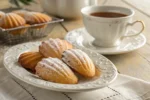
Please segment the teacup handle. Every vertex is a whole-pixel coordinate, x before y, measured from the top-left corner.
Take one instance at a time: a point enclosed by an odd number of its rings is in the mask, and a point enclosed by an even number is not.
[[[135,31],[135,33],[131,35],[126,35],[122,37],[130,37],[139,35],[144,31],[145,27],[145,25],[143,21],[141,21],[137,20],[137,21],[130,23],[127,24],[127,26],[132,26],[136,24],[137,23],[141,23],[142,27],[142,29],[138,32],[136,33]]]

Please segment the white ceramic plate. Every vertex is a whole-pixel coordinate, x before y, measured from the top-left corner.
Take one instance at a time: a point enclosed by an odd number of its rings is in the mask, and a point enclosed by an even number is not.
[[[83,80],[78,82],[80,83],[72,85],[66,84],[60,84],[46,81],[41,79],[37,76],[29,72],[18,64],[18,58],[21,53],[28,51],[37,50],[37,49],[40,44],[40,42],[31,42],[29,43],[21,44],[13,47],[8,50],[4,56],[4,64],[6,68],[12,75],[21,80],[25,82],[34,86],[42,88],[56,91],[69,92],[76,92],[87,91],[101,88],[106,86],[116,79],[118,73],[116,68],[112,62],[103,56],[97,53],[84,49],[82,50],[84,51],[90,56],[98,68],[99,69],[101,70],[101,76],[95,78],[91,80]]]
[[[76,29],[72,31],[71,31],[67,34],[65,39],[74,45],[75,47],[80,49],[85,48],[91,50],[91,51],[106,55],[110,55],[119,54],[130,52],[138,49],[142,47],[146,43],[146,39],[144,35],[142,34],[141,34],[138,36],[131,37],[125,38],[122,42],[120,46],[107,48],[103,47],[98,47],[93,45],[92,42],[95,39],[89,35],[89,33],[84,29],[86,28],[78,28],[80,29]],[[133,34],[132,32],[131,34]]]

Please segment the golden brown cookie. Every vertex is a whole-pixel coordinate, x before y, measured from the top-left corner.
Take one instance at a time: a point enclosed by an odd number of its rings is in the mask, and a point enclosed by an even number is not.
[[[72,49],[73,48],[71,44],[65,40],[58,39],[54,39],[50,38],[49,40],[45,41],[43,41],[41,45],[39,47],[39,51],[44,57],[48,57],[61,58],[63,52],[68,49]]]
[[[29,69],[33,71],[35,71],[35,68],[38,62],[42,60],[43,56],[38,52],[27,52],[22,54],[21,54],[18,60],[18,61],[22,66],[23,67],[27,69]]]
[[[86,77],[94,77],[95,75],[95,64],[94,66],[93,62],[86,53],[78,49],[72,49],[68,50],[67,49],[64,53],[63,51],[62,59],[64,62],[74,70],[80,74]]]
[[[26,21],[20,16],[14,13],[8,13],[5,15],[6,16],[1,19],[2,21],[1,22],[1,26],[0,27],[4,28],[5,29],[13,28],[25,25],[26,23]]]
[[[36,24],[40,24],[48,22],[52,20],[53,19],[49,16],[43,13],[37,12],[30,12],[22,10],[17,11],[13,12],[21,16],[26,20],[27,24],[33,25]],[[43,28],[47,25],[41,25],[33,27],[34,28]]]
[[[58,83],[67,84],[76,84],[78,81],[78,79],[69,67],[63,62],[60,59],[56,58],[45,58],[37,64],[36,69],[36,74],[43,79],[49,81]]]
[[[23,20],[25,19],[20,16],[14,13],[6,13],[4,17],[1,18],[0,25],[1,28],[8,29],[20,27],[23,27],[27,25],[25,20]],[[20,34],[26,31],[26,28],[21,28],[23,29],[11,30],[10,33],[12,33],[13,35]]]

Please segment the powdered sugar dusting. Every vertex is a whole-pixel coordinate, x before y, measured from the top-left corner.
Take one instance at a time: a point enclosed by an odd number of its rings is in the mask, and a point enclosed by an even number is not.
[[[44,59],[40,62],[39,62],[38,66],[42,66],[52,70],[55,71],[55,72],[60,74],[64,76],[65,74],[67,76],[71,71],[68,66],[59,59],[57,58],[53,58],[49,57],[51,58],[46,58]]]
[[[67,50],[62,54],[66,57],[64,58],[68,58],[70,55],[74,55],[78,57],[76,58],[79,58],[82,63],[91,62],[91,60],[87,54],[82,51],[78,49],[69,49],[71,50]]]
[[[80,68],[78,66],[82,65],[83,67],[84,65],[84,69],[82,70],[86,69],[84,70],[91,69],[91,71],[95,71],[95,64],[94,66],[93,62],[88,55],[84,52],[78,49],[70,49],[72,50],[66,50],[63,54],[63,58],[62,59],[66,64],[67,62],[67,66],[68,65],[74,69],[75,69],[79,70],[76,68]]]

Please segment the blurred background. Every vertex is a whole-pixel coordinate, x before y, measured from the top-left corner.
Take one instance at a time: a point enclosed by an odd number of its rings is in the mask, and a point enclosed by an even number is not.
[[[38,11],[42,11],[43,10],[39,3],[39,0],[0,0],[0,9],[16,8],[21,8],[33,10]]]
[[[109,5],[120,6],[120,5],[120,1],[122,5],[121,6],[123,6],[135,9],[141,13],[147,16],[148,17],[150,17],[150,10],[149,12],[150,6],[150,0],[0,0],[0,10],[4,9],[8,9],[9,7],[9,10],[13,8],[21,8],[36,11],[42,12],[44,11],[50,14],[51,15],[59,15],[54,13],[56,9],[57,8],[55,4],[56,2],[59,3],[60,10],[61,12],[57,12],[62,15],[62,13],[62,11],[64,15],[66,15],[71,12],[71,14],[75,14],[76,15],[81,12],[80,11],[79,9],[84,6],[86,5],[83,5],[83,2],[87,2],[96,1],[98,5]],[[77,14],[74,12],[78,11]],[[73,12],[75,13],[72,13]]]

